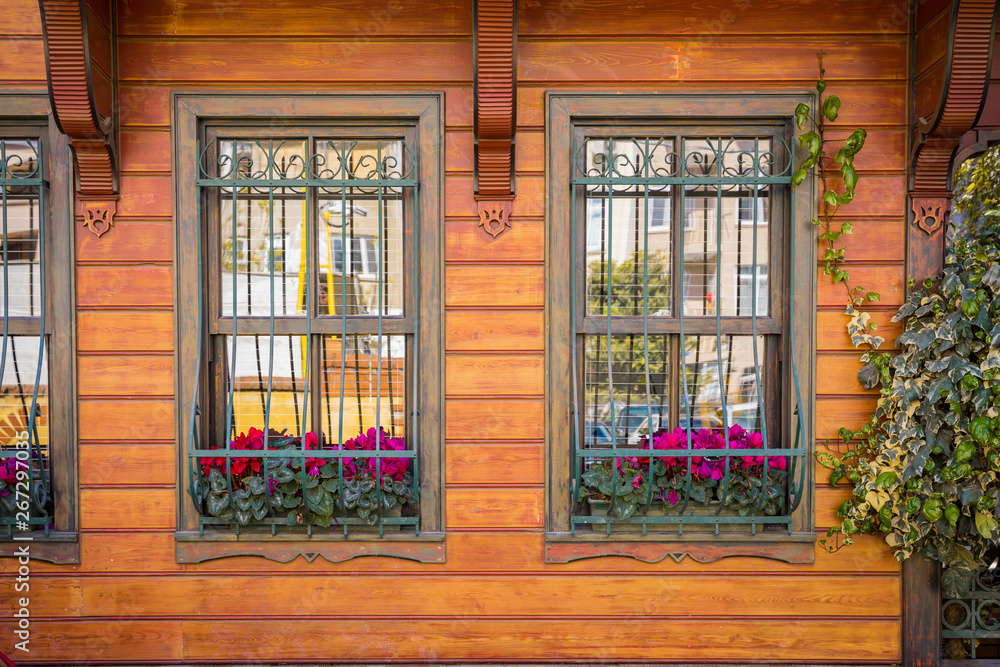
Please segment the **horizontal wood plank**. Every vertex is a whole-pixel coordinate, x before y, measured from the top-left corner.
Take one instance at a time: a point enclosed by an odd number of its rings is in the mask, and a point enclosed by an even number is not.
[[[859,362],[860,352],[840,354],[828,354],[818,355],[816,359],[816,375],[821,379],[817,387],[817,393],[821,395],[863,395],[878,396],[877,390],[866,390],[857,379],[857,373],[863,367]]]
[[[170,267],[162,266],[113,267],[91,266],[82,266],[77,268],[77,303],[81,306],[123,306],[132,307],[155,306],[173,306],[173,292],[172,271]]]
[[[721,40],[681,41],[662,39],[637,41],[531,41],[518,44],[518,78],[527,81],[608,81],[612,80],[655,81],[674,79],[689,81],[723,81],[814,80],[819,73],[815,55],[820,48],[825,52],[824,63],[829,79],[904,80],[908,70],[905,40],[901,38],[874,42],[839,40],[804,41],[797,37],[793,39],[774,38],[762,41],[731,41]]]
[[[80,396],[174,396],[173,358],[163,356],[143,356],[139,355],[119,356],[101,355],[103,356],[81,356],[78,361]]]
[[[445,223],[445,256],[447,261],[478,262],[544,261],[545,227],[544,222],[533,220],[522,220],[512,216],[510,220],[510,226],[501,234],[495,238],[488,234],[478,222],[464,221],[449,221]]]
[[[853,398],[849,399],[835,398],[821,398],[816,400],[816,440],[834,439],[839,440],[839,428],[848,428],[853,431],[858,429],[870,420],[870,414],[875,408],[877,400],[876,395],[869,398]]]
[[[118,221],[114,228],[116,242],[112,244],[105,243],[105,238],[99,238],[89,233],[76,235],[77,259],[81,261],[95,262],[170,262],[173,258],[173,227],[171,222],[148,222]]]
[[[471,59],[467,57],[469,45],[464,41],[449,42],[327,41],[307,42],[293,41],[280,43],[281,48],[263,48],[259,41],[139,41],[121,40],[119,50],[119,75],[122,82],[176,81],[209,82],[224,80],[228,82],[347,82],[368,84],[372,81],[470,81],[472,77]]]
[[[173,349],[173,314],[169,312],[158,312],[85,311],[77,313],[77,346],[79,351],[168,351]]]
[[[540,311],[484,311],[451,311],[446,314],[445,343],[446,349],[450,351],[476,351],[495,350],[540,351],[544,349],[544,313]]]
[[[110,622],[106,620],[78,622],[74,621],[32,619],[31,626],[30,656],[32,661],[46,661],[57,664],[65,664],[69,655],[73,661],[91,661],[95,662],[116,661],[131,663],[138,661],[182,660],[184,656],[182,629],[182,623],[174,620],[134,620],[127,618],[120,618]],[[6,637],[14,637],[15,625],[6,619],[0,622],[0,631]],[[20,656],[16,656],[21,664],[30,664],[21,661]]]
[[[544,525],[543,508],[544,491],[540,488],[505,488],[501,489],[493,488],[450,488],[446,495],[446,505],[447,527],[451,529],[472,528],[539,528]]]
[[[160,176],[125,176],[120,179],[121,185],[121,191],[117,215],[123,218],[131,217],[135,218],[168,217],[172,215],[173,192],[170,175]]]
[[[42,33],[41,17],[38,3],[31,0],[4,0],[4,11],[0,13],[0,35],[36,35],[41,37]]]
[[[884,306],[897,306],[902,304],[905,298],[905,278],[903,265],[896,264],[883,266],[871,265],[845,265],[841,267],[849,273],[849,283],[851,287],[862,287],[867,291],[877,292],[880,296],[880,304]],[[831,277],[823,274],[821,269],[817,281],[818,285],[817,304],[823,306],[845,307],[849,299],[844,283],[833,283]]]
[[[294,0],[244,0],[206,4],[193,0],[145,0],[140,4],[124,4],[119,20],[119,34],[123,36],[217,36],[220,32],[220,22],[224,22],[228,33],[242,36],[257,35],[269,38],[284,36],[289,38],[320,37],[340,39],[349,38],[359,43],[388,36],[468,36],[471,29],[471,14],[463,0],[434,0],[417,4],[395,1],[373,3],[362,0],[346,0],[331,4],[313,3],[304,5]]]
[[[871,7],[862,0],[851,0],[826,7],[822,21],[818,21],[811,5],[789,0],[773,0],[767,4],[718,2],[697,6],[669,3],[623,3],[612,0],[591,0],[587,2],[553,3],[536,2],[519,5],[518,36],[525,39],[544,37],[551,34],[599,37],[611,34],[626,36],[660,35],[690,39],[709,39],[739,35],[807,34],[812,35],[833,34],[899,36],[906,35],[906,22],[891,22],[885,19],[899,12],[906,16],[906,3],[901,0],[892,0],[879,7],[878,20],[867,10]]]
[[[835,231],[840,229],[842,222],[849,221],[852,227],[851,233],[843,235],[834,244],[834,248],[846,248],[845,257],[852,261],[877,262],[881,261],[898,262],[905,260],[905,219],[901,218],[897,221],[882,219],[875,221],[862,218],[849,220],[840,219],[834,220],[832,227]],[[825,241],[818,241],[819,257],[831,246]],[[847,212],[843,218],[848,218]],[[856,213],[861,213],[860,208]]]
[[[445,269],[445,302],[447,306],[468,306],[485,307],[508,306],[542,306],[544,297],[544,270],[543,266],[451,265]]]
[[[543,470],[544,458],[542,445],[538,444],[525,445],[515,444],[449,444],[446,448],[446,479],[448,484],[543,484]]]
[[[184,622],[186,659],[196,660],[224,654],[229,659],[267,660],[276,657],[306,661],[350,660],[479,661],[502,657],[507,660],[531,661],[592,660],[597,656],[607,661],[703,661],[725,662],[810,660],[817,655],[836,653],[841,660],[899,660],[899,621],[790,620],[779,623],[769,620],[729,620],[709,624],[699,620],[597,620],[589,622],[544,620],[478,621],[460,617],[448,620],[407,622],[406,641],[399,642],[399,620],[339,622],[333,643],[327,620],[263,625],[255,621],[229,622],[221,634],[215,621]],[[302,642],[303,636],[327,636],[327,642]]]
[[[510,218],[512,222],[520,217],[540,217],[544,216],[545,188],[545,180],[543,176],[526,175],[515,177],[515,191],[517,195],[512,204]],[[471,217],[478,218],[478,208],[473,195],[474,185],[472,176],[452,175],[446,179],[445,216],[450,217]]]
[[[838,95],[842,101],[841,111],[836,122],[830,125],[831,129],[842,127],[852,130],[857,126],[887,125],[897,126],[905,131],[906,115],[906,87],[902,81],[897,84],[852,83],[832,81],[827,89],[828,93]],[[544,128],[545,120],[544,98],[546,92],[560,90],[581,91],[581,82],[568,83],[556,85],[542,82],[532,85],[528,82],[519,82],[517,102],[517,122],[519,127]],[[628,91],[669,93],[674,92],[686,94],[700,89],[743,91],[747,86],[738,77],[728,82],[709,82],[705,83],[668,81],[650,82],[640,85],[624,81],[615,83],[615,91]],[[780,83],[780,78],[775,74],[775,83],[782,88],[787,87],[787,83]],[[815,73],[809,79],[815,78]]]
[[[653,615],[738,617],[758,615],[781,616],[898,616],[900,612],[899,582],[897,577],[829,577],[822,579],[795,577],[742,577],[737,587],[725,576],[630,577],[623,575],[596,578],[587,576],[522,576],[496,577],[471,575],[461,578],[409,574],[393,576],[326,577],[322,576],[237,576],[219,577],[177,576],[165,587],[160,577],[92,577],[58,582],[60,586],[82,588],[83,616],[189,616],[202,615],[235,617],[336,615],[349,618],[385,615],[384,607],[369,604],[372,599],[393,600],[392,615],[408,618],[452,615],[459,610],[471,618],[482,616],[608,616],[626,619]]]
[[[176,480],[176,468],[177,448],[171,444],[144,444],[96,445],[84,444],[79,446],[80,483],[86,485],[147,484],[174,484]]]
[[[816,341],[818,350],[855,350],[846,328],[848,317],[841,312],[833,311],[819,311],[817,315],[817,332]],[[895,340],[900,335],[902,323],[894,323],[890,321],[894,313],[882,311],[870,311],[871,321],[876,325],[876,329],[873,333],[886,339],[881,348],[881,350],[890,350],[895,348]],[[820,280],[828,277],[821,275]]]
[[[169,132],[153,131],[127,131],[120,134],[120,157],[121,171],[126,172],[143,171],[171,171],[171,138]]]
[[[106,400],[80,400],[78,406],[79,436],[80,440],[107,441],[119,441],[172,440],[174,436],[174,400]]]
[[[170,89],[153,85],[120,85],[118,92],[119,108],[119,123],[122,128],[131,127],[152,127],[169,128],[170,120]]]
[[[475,396],[480,395],[542,395],[544,390],[544,377],[543,358],[541,354],[508,356],[500,355],[453,355],[446,358],[445,390],[447,395]]]
[[[543,438],[544,414],[544,401],[540,399],[536,400],[487,400],[449,399],[446,406],[448,418],[445,430],[447,439],[466,442],[473,437],[477,440],[534,440]]]
[[[515,169],[517,173],[544,173],[546,156],[545,145],[545,136],[543,132],[524,131],[517,133],[515,149]]]
[[[43,83],[47,81],[43,41],[39,39],[3,40],[3,47],[0,51],[0,81],[9,82],[15,84]]]
[[[445,168],[447,172],[473,172],[475,164],[474,134],[470,132],[463,131],[461,132],[448,132],[445,136]]]
[[[80,490],[80,507],[81,525],[90,530],[101,529],[124,529],[175,528],[176,492],[172,489],[150,488],[88,488]]]
[[[53,565],[42,562],[32,563],[33,572],[57,572],[114,573],[118,572],[219,573],[225,576],[232,572],[265,573],[314,573],[347,574],[366,572],[422,572],[430,574],[445,572],[534,572],[559,574],[568,572],[661,574],[680,573],[738,572],[764,576],[774,573],[794,573],[824,576],[828,573],[851,573],[855,572],[899,574],[900,566],[880,537],[864,535],[856,536],[853,546],[831,553],[817,547],[814,563],[795,565],[769,559],[736,557],[701,564],[687,557],[677,563],[670,557],[654,564],[628,558],[610,557],[580,560],[567,563],[544,563],[544,535],[540,532],[449,532],[447,539],[447,565],[427,564],[392,558],[363,558],[332,564],[319,557],[310,564],[301,558],[284,563],[251,558],[228,558],[193,564],[177,564],[174,558],[174,536],[170,534],[126,533],[88,533],[81,536],[81,561],[79,565]],[[14,561],[0,558],[0,572],[8,572]],[[515,445],[498,445],[504,447],[519,447]]]

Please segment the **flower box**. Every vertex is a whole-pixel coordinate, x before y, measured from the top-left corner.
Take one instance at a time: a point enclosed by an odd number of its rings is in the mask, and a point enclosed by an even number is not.
[[[263,452],[266,440],[262,431],[253,428],[230,442],[229,450],[245,451],[248,456],[208,457],[200,459],[201,469],[193,496],[205,523],[244,526],[283,523],[289,526],[312,526],[343,531],[346,517],[363,520],[347,522],[348,533],[379,533],[380,519],[402,517],[402,505],[416,505],[416,496],[408,457],[376,457],[364,455],[377,450],[385,452],[405,450],[404,438],[390,437],[383,429],[377,438],[374,427],[343,443],[321,446],[318,438],[312,431],[301,438],[272,431],[267,439],[267,450],[281,452],[278,456],[269,456],[265,466]],[[361,456],[323,456],[322,451],[357,451]],[[385,523],[380,531],[400,531],[401,523]]]

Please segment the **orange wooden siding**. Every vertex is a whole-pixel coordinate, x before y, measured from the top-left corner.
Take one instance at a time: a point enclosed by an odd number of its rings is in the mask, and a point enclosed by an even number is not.
[[[844,100],[833,134],[841,138],[861,124],[869,130],[868,145],[856,162],[861,178],[855,202],[842,213],[856,228],[846,240],[852,282],[883,294],[872,312],[889,349],[900,328],[888,321],[904,293],[907,27],[893,22],[889,3],[882,23],[865,0],[830,3],[625,3],[606,0],[519,3],[516,192],[511,227],[495,240],[479,228],[473,191],[472,0],[311,3],[294,0],[242,0],[238,3],[193,0],[117,0],[121,198],[114,228],[99,241],[81,228],[77,233],[77,319],[82,561],[73,567],[33,563],[31,656],[20,662],[73,660],[142,661],[492,661],[893,663],[900,660],[900,568],[881,540],[869,536],[834,554],[817,547],[815,563],[796,565],[754,558],[649,563],[613,557],[550,565],[544,559],[545,124],[544,93],[551,90],[809,90],[817,74],[816,52],[823,50],[831,90]],[[444,284],[445,424],[447,563],[429,564],[387,558],[281,563],[248,557],[178,565],[173,554],[177,496],[184,490],[176,474],[173,347],[173,217],[170,91],[276,88],[293,91],[445,90]],[[836,438],[837,428],[862,424],[876,397],[856,383],[857,358],[844,331],[844,288],[819,275],[816,438]],[[41,90],[45,84],[38,5],[33,0],[6,0],[0,19],[0,85]],[[846,496],[818,475],[815,497],[817,531],[836,522],[835,509]],[[9,617],[10,596],[0,595],[0,618]],[[12,637],[10,624],[0,619],[0,637]],[[10,573],[13,562],[0,560],[0,571]]]

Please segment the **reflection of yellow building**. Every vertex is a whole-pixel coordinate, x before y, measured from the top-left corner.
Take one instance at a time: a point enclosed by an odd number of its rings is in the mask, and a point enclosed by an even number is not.
[[[219,210],[222,244],[222,314],[245,316],[269,317],[273,299],[275,316],[305,315],[307,302],[307,266],[314,266],[319,282],[314,307],[319,315],[376,316],[380,309],[384,318],[403,314],[403,204],[400,189],[369,187],[362,184],[345,188],[312,188],[318,196],[309,202],[306,188],[277,188],[271,196],[243,188],[235,204],[223,194]],[[377,412],[380,425],[397,432],[405,428],[405,343],[402,337],[383,337],[381,344],[374,335],[348,335],[342,358],[342,341],[337,334],[315,338],[312,353],[322,358],[319,403],[323,430],[335,439],[341,422],[345,439],[375,425]],[[270,360],[271,343],[266,335],[240,336],[236,351],[236,389],[233,408],[237,433],[264,426],[269,370],[272,378],[268,427],[298,434],[309,421],[303,392],[306,363],[306,337],[299,334],[275,336],[273,369]],[[394,141],[357,141],[343,166],[338,153],[321,141],[317,150],[325,159],[319,178],[373,179],[376,162],[393,150],[398,160],[401,143]],[[288,141],[275,151],[274,164],[279,173],[298,173],[307,142]],[[236,142],[236,152],[254,165],[265,165],[267,143]],[[379,351],[383,364],[381,384],[377,383]],[[307,248],[305,229],[316,229]],[[222,142],[222,153],[235,149],[231,142]],[[305,221],[314,205],[314,226]],[[342,370],[344,375],[343,410],[340,404]]]

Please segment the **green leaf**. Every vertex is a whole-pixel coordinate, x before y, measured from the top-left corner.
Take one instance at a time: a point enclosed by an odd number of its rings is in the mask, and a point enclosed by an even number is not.
[[[814,131],[810,131],[803,134],[799,137],[800,148],[806,148],[812,156],[818,155],[821,149],[822,144],[822,140],[819,134]]]
[[[244,483],[251,494],[255,495],[264,494],[266,491],[266,485],[262,477],[255,476],[251,476],[244,479]]]
[[[989,540],[993,539],[995,533],[998,527],[998,523],[995,518],[982,512],[977,511],[975,517],[975,523],[977,531],[983,538]]]
[[[237,522],[241,525],[248,525],[252,519],[252,515],[249,509],[237,509],[235,513],[235,517]]]
[[[878,383],[880,375],[877,367],[872,363],[867,363],[862,367],[857,376],[860,383],[866,389],[873,389]]]
[[[846,191],[853,193],[857,185],[858,177],[856,170],[849,164],[845,164],[841,166],[841,173],[844,183]]]
[[[805,103],[799,103],[796,107],[794,111],[797,126],[800,130],[804,127],[808,119],[810,111],[810,107]]]
[[[821,95],[825,91],[827,84],[824,79],[819,79],[816,84],[816,89]]]
[[[834,274],[833,278],[833,282],[836,283],[844,281],[848,279],[850,275],[845,271],[839,268]]]
[[[828,190],[823,197],[824,202],[831,206],[835,206],[838,204],[839,200],[838,196],[836,192],[832,190]]]
[[[835,95],[830,95],[823,101],[822,112],[825,118],[830,121],[835,121],[838,116],[841,105],[841,101],[839,97]]]
[[[281,483],[289,482],[294,478],[294,474],[288,467],[278,467],[272,471],[274,479]]]
[[[227,480],[218,469],[214,468],[210,469],[209,477],[210,487],[213,492],[221,492],[227,490]]]
[[[207,508],[210,515],[217,517],[230,505],[230,499],[228,493],[211,493],[206,500]]]
[[[792,178],[792,185],[797,186],[805,180],[808,174],[807,170],[803,167],[801,167],[795,171]]]

